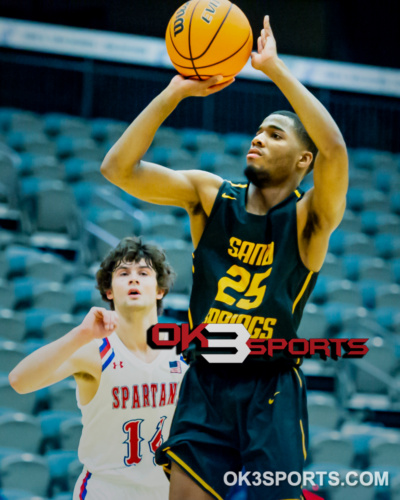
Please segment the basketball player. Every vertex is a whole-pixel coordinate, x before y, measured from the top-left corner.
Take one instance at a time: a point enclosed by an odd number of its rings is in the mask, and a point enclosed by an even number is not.
[[[175,274],[166,260],[164,252],[156,246],[144,244],[137,238],[125,238],[105,258],[97,274],[98,287],[104,300],[110,304],[112,310],[98,307],[92,307],[81,324],[59,339],[39,349],[20,362],[8,377],[12,386],[18,393],[28,393],[53,384],[73,374],[76,380],[78,405],[82,412],[83,429],[78,453],[84,468],[76,484],[73,496],[73,500],[130,500],[134,498],[148,500],[167,500],[169,484],[162,470],[155,462],[155,451],[167,436],[175,408],[183,367],[174,351],[153,351],[146,345],[146,330],[157,321],[157,312],[161,309],[162,298],[169,292]]]
[[[109,152],[102,166],[102,171],[109,180],[133,195],[149,202],[183,207],[189,212],[194,246],[193,282],[188,321],[195,326],[201,323],[243,323],[254,339],[291,339],[295,337],[305,304],[313,288],[327,251],[330,236],[342,219],[348,182],[348,166],[346,148],[341,132],[324,106],[293,76],[277,54],[276,45],[269,21],[266,16],[256,52],[252,54],[252,66],[269,77],[283,93],[297,114],[279,111],[266,117],[261,123],[249,147],[245,172],[248,183],[236,184],[204,171],[174,171],[141,160],[151,143],[158,128],[181,101],[188,96],[205,96],[227,87],[232,81],[218,86],[220,76],[203,81],[188,80],[176,75],[167,87],[133,122]],[[184,380],[169,440],[158,449],[157,460],[170,474],[172,500],[224,499],[228,489],[223,476],[228,471],[238,472],[244,467],[256,484],[248,487],[248,499],[286,500],[302,498],[301,487],[287,482],[263,484],[262,472],[302,472],[307,450],[308,432],[304,376],[299,368],[300,360],[280,352],[270,358],[266,356],[259,360],[249,356],[243,365],[228,366],[208,364],[189,347],[188,357],[191,364]],[[304,194],[298,187],[303,177],[314,168],[314,187]]]

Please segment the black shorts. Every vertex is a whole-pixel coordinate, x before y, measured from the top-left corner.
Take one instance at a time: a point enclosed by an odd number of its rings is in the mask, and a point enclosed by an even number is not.
[[[182,383],[178,404],[172,424],[169,439],[156,451],[156,461],[169,474],[171,461],[176,462],[206,491],[213,497],[220,500],[226,497],[230,487],[224,480],[224,475],[229,471],[239,474],[243,467],[250,473],[247,477],[250,482],[258,484],[247,487],[248,499],[276,500],[301,498],[301,484],[294,486],[287,481],[281,482],[279,486],[263,484],[263,473],[294,472],[302,474],[308,442],[308,427],[305,380],[301,370],[293,367],[283,370],[271,370],[259,365],[242,367],[238,365],[218,366],[196,361],[189,368]],[[231,473],[225,477],[230,485],[235,479]]]

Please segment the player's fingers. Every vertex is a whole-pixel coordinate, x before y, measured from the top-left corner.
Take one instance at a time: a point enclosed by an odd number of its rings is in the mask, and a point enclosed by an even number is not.
[[[212,77],[211,77],[206,80],[203,81],[203,84],[206,89],[213,87],[219,84],[223,78],[223,76],[221,75],[216,75]]]
[[[112,325],[114,324],[114,320],[113,311],[106,311],[106,312],[103,316],[103,324],[105,329],[108,330],[113,330],[113,329]]]
[[[117,328],[118,324],[118,316],[116,312],[114,311],[112,311],[110,317],[110,330],[114,330]]]
[[[264,23],[263,21],[264,28],[266,33],[269,34],[269,32],[272,32],[271,28],[270,23],[269,15],[265,15],[267,16],[264,16]]]
[[[261,37],[258,37],[257,42],[257,47],[259,54],[262,51],[263,47],[261,39]]]
[[[235,78],[233,78],[228,81],[221,84],[215,85],[214,86],[207,89],[207,95],[213,94],[222,90],[232,84],[235,80]]]

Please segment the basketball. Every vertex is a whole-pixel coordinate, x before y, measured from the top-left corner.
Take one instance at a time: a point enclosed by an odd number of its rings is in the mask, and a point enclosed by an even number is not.
[[[178,72],[185,77],[203,80],[215,75],[220,75],[224,77],[222,82],[227,81],[239,73],[249,58],[253,44],[253,37],[250,24],[244,13],[235,5],[228,0],[191,0],[182,5],[174,14],[170,20],[166,32],[166,44],[168,53],[172,63]]]

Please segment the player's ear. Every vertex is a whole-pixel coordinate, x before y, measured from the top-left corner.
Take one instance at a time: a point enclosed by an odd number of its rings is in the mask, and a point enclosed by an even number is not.
[[[297,164],[299,168],[305,169],[305,171],[307,171],[313,159],[313,154],[309,151],[302,151]]]
[[[159,287],[157,287],[157,297],[156,295],[157,300],[161,300],[164,296],[166,291],[164,291],[166,290]]]
[[[110,289],[106,291],[106,296],[108,300],[113,300],[114,297],[113,296],[112,289]]]

